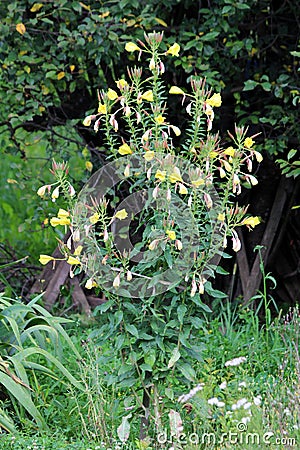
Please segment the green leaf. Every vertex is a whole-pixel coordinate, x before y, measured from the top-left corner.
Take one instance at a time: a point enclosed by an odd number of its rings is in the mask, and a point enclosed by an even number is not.
[[[187,309],[188,308],[184,305],[182,304],[178,306],[177,311],[178,319],[181,325],[182,323],[183,325],[183,319],[186,313]]]
[[[179,364],[181,363],[177,364],[177,367],[187,380],[194,382],[196,378],[196,373],[192,366],[187,363]]]
[[[29,393],[27,389],[16,382],[8,375],[6,373],[0,372],[0,382],[8,391],[26,410],[34,419],[40,428],[47,428],[46,422],[44,420],[42,416],[34,404]]]
[[[120,440],[123,443],[127,441],[129,437],[130,433],[130,424],[128,420],[132,415],[130,414],[122,418],[122,420],[121,424],[117,429],[117,433]]]
[[[289,160],[293,158],[297,153],[297,150],[296,149],[292,149],[288,152],[287,159]]]
[[[255,89],[255,87],[259,84],[256,81],[252,80],[247,80],[244,84],[243,92],[244,91],[249,91]]]
[[[171,357],[168,363],[168,368],[172,368],[174,365],[179,359],[181,355],[179,350],[178,347],[175,347],[172,352],[171,355]]]
[[[198,306],[206,312],[211,314],[212,310],[200,300],[200,298],[199,294],[196,293],[194,297],[191,298],[192,301]]]
[[[126,329],[129,333],[137,338],[139,338],[139,334],[137,329],[136,326],[135,326],[131,324],[126,324]]]

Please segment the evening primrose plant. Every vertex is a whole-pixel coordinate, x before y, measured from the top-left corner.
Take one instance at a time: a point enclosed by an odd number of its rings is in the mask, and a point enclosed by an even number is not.
[[[52,226],[70,228],[71,236],[66,244],[61,243],[61,250],[65,260],[70,264],[72,276],[81,271],[86,274],[85,287],[105,291],[107,302],[95,309],[103,322],[93,336],[100,344],[110,339],[113,352],[121,354],[119,370],[107,373],[106,382],[124,389],[130,387],[135,394],[125,401],[142,416],[141,440],[152,423],[158,430],[164,417],[164,406],[175,398],[174,371],[181,381],[196,381],[193,360],[201,360],[202,347],[198,330],[203,327],[202,314],[210,311],[204,300],[209,296],[225,297],[223,293],[213,289],[210,279],[218,272],[223,273],[218,263],[231,238],[233,251],[240,251],[241,244],[236,229],[244,225],[251,229],[260,223],[259,218],[247,215],[247,208],[238,206],[235,199],[241,192],[242,184],[254,185],[258,182],[251,172],[254,159],[259,163],[263,158],[254,148],[255,136],[247,137],[247,129],[235,127],[235,132],[222,140],[213,130],[215,109],[222,105],[221,93],[211,92],[204,79],[192,77],[189,93],[179,86],[169,86],[168,93],[179,97],[179,108],[185,109],[188,124],[181,128],[168,120],[167,95],[164,79],[164,58],[176,58],[181,50],[177,42],[167,49],[164,48],[162,32],[145,35],[145,42],[127,43],[124,50],[136,55],[142,66],[129,68],[127,78],[118,79],[113,87],[98,93],[98,110],[83,119],[83,124],[102,134],[106,144],[108,163],[93,174],[76,199],[67,179],[67,170],[53,171],[56,178],[55,195],[47,188],[39,190],[39,195],[51,194],[54,201],[62,191],[68,202],[67,210],[59,209],[56,217],[49,220]],[[52,256],[41,255],[40,263],[56,262]]]

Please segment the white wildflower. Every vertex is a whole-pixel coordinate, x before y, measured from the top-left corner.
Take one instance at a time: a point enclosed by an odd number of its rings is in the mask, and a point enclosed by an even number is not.
[[[225,363],[225,367],[230,366],[237,366],[246,361],[247,358],[245,357],[238,357],[236,358],[235,358],[231,360],[226,361]]]

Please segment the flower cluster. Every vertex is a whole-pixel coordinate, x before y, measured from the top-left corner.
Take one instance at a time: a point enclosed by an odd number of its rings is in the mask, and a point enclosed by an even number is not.
[[[131,264],[131,256],[136,250],[130,247],[119,249],[114,242],[113,230],[119,221],[127,222],[134,218],[131,212],[125,208],[115,211],[109,209],[108,202],[104,197],[101,205],[85,203],[85,211],[72,218],[72,213],[61,211],[49,221],[53,227],[61,225],[71,227],[73,241],[77,242],[84,237],[88,240],[87,250],[74,258],[93,274],[86,282],[86,287],[90,288],[104,281],[97,274],[96,261],[100,261],[103,267],[107,266],[114,275],[112,285],[117,292],[124,280],[129,281],[154,276],[153,269],[160,271],[165,265],[172,267],[172,261],[187,248],[187,241],[184,237],[184,230],[178,225],[172,204],[178,196],[195,220],[195,226],[198,231],[205,229],[205,235],[199,236],[199,245],[190,248],[194,264],[184,280],[190,285],[191,298],[204,293],[206,281],[210,275],[208,265],[212,256],[227,246],[227,237],[231,236],[234,251],[238,251],[241,245],[236,229],[244,225],[251,229],[260,223],[260,218],[246,215],[248,209],[239,207],[233,203],[234,197],[239,194],[243,183],[254,185],[258,182],[251,173],[254,160],[261,162],[261,154],[254,150],[255,136],[248,137],[246,129],[235,127],[235,134],[228,134],[230,142],[222,147],[218,134],[212,133],[215,109],[222,106],[222,95],[206,87],[205,79],[191,78],[191,90],[173,85],[168,90],[170,95],[180,96],[190,123],[184,130],[168,120],[162,77],[165,71],[163,59],[169,56],[178,58],[181,48],[176,42],[165,50],[161,50],[163,34],[154,32],[146,36],[145,42],[128,42],[125,47],[126,51],[148,59],[148,73],[144,77],[143,69],[136,67],[128,70],[128,78],[116,80],[115,85],[98,93],[98,110],[83,119],[83,125],[102,133],[112,160],[120,159],[120,176],[126,179],[132,192],[142,186],[152,188],[152,198],[162,210],[155,213],[143,212],[145,226],[140,247],[146,248],[155,255],[163,254],[153,265]],[[67,197],[74,194],[72,186],[66,181],[67,167],[55,165],[53,171],[58,181],[55,185],[41,187],[37,193],[42,196],[53,187],[52,196],[54,202],[61,189]],[[134,157],[140,159],[137,167]],[[73,260],[68,257],[67,261],[72,264]],[[215,194],[214,185],[219,192]],[[221,239],[214,239],[215,234]]]

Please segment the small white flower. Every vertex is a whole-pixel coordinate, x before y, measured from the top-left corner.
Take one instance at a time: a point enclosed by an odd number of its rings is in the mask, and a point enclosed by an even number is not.
[[[244,424],[246,424],[251,420],[250,417],[244,417],[239,421],[242,422]]]
[[[208,399],[208,404],[212,405],[216,405],[218,407],[224,407],[225,405],[225,403],[221,401],[219,401],[219,399],[215,397],[214,397],[210,399]]]
[[[227,383],[228,382],[224,381],[219,385],[219,387],[221,390],[226,389],[227,385]]]
[[[234,410],[238,409],[247,403],[247,399],[245,398],[243,398],[239,400],[235,403],[237,404],[233,404],[231,409]]]
[[[253,401],[256,406],[259,406],[261,403],[261,397],[260,395],[256,397],[254,397]]]
[[[225,367],[230,366],[237,366],[246,361],[247,358],[245,357],[239,357],[235,358],[231,360],[225,362]]]
[[[244,407],[245,410],[249,409],[251,406],[251,402],[246,402],[248,403],[245,403],[243,407]]]
[[[246,387],[246,385],[247,387],[246,382],[242,381],[244,382],[240,382],[239,385],[241,387]]]

